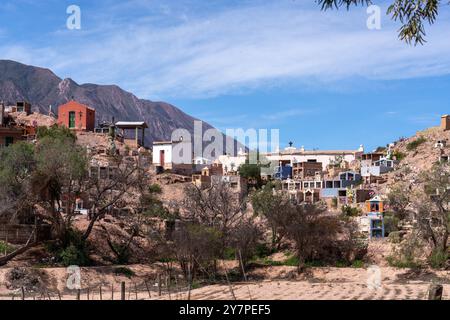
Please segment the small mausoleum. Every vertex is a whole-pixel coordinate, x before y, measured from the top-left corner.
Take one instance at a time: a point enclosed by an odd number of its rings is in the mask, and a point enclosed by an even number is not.
[[[369,239],[373,239],[384,238],[384,232],[385,234],[384,225],[384,204],[379,196],[376,196],[366,202],[367,210],[367,216],[369,223]]]

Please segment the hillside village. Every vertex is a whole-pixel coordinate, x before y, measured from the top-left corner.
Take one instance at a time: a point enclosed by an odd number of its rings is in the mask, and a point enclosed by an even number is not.
[[[75,229],[92,231],[86,238],[93,244],[89,259],[92,264],[100,266],[124,264],[117,245],[127,243],[130,257],[126,259],[129,264],[146,264],[164,261],[164,246],[155,245],[152,237],[146,238],[132,232],[144,198],[138,191],[138,187],[127,180],[129,189],[123,192],[114,186],[114,181],[124,179],[121,175],[132,166],[137,166],[144,177],[157,189],[157,201],[149,194],[153,205],[160,204],[166,215],[153,217],[145,223],[145,228],[157,228],[169,242],[177,235],[172,232],[183,229],[184,214],[189,222],[191,211],[200,210],[194,203],[183,207],[185,198],[208,204],[211,199],[205,195],[218,189],[223,197],[223,187],[230,191],[239,205],[235,212],[244,212],[239,220],[264,212],[255,199],[269,189],[269,194],[278,195],[295,207],[306,208],[313,206],[334,217],[355,225],[354,236],[365,248],[361,254],[353,249],[347,266],[368,263],[394,267],[387,259],[394,251],[394,243],[398,244],[412,232],[417,221],[413,218],[400,221],[395,217],[392,195],[398,183],[407,182],[413,185],[424,171],[431,170],[434,164],[450,162],[450,116],[442,115],[440,126],[428,129],[411,138],[403,138],[372,151],[367,151],[362,144],[353,150],[307,150],[303,147],[296,148],[293,143],[282,149],[259,155],[272,164],[269,170],[261,170],[261,166],[249,164],[249,151],[241,149],[236,155],[222,154],[213,159],[193,157],[188,165],[175,163],[172,158],[174,147],[184,141],[153,141],[151,147],[145,144],[146,131],[149,125],[141,119],[127,121],[111,118],[110,122],[97,122],[95,114],[95,106],[87,106],[72,100],[58,107],[57,113],[50,109],[48,114],[32,113],[30,103],[23,101],[11,106],[1,103],[0,108],[0,151],[22,142],[39,146],[41,128],[68,128],[76,137],[76,144],[86,152],[89,160],[88,177],[111,194],[120,193],[120,197],[109,196],[110,203],[101,212],[99,202],[87,188],[62,190],[62,198],[52,203],[59,213],[73,223]],[[4,248],[0,256],[0,264],[14,270],[39,264],[60,267],[65,264],[54,259],[41,244],[54,239],[54,230],[45,215],[23,218],[19,215],[2,212],[0,231],[0,241]],[[293,240],[279,246],[285,248],[264,257],[264,261],[280,268],[296,251]],[[243,259],[240,250],[235,255],[238,265],[229,264],[228,268],[242,271],[245,265],[244,277],[257,277],[258,272],[242,260],[252,260],[253,253]],[[448,271],[442,271],[447,297],[449,289]],[[257,225],[266,223],[260,214],[255,219]],[[441,270],[449,270],[448,257],[441,266]],[[36,213],[47,207],[41,204],[33,207]],[[344,243],[343,235],[338,235],[338,241]],[[235,206],[228,204],[227,210],[232,211]],[[260,258],[252,264],[263,263]],[[312,255],[322,256],[317,252]]]

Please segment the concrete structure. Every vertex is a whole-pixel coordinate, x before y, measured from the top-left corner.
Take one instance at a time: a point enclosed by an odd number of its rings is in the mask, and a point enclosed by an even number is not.
[[[208,167],[206,167],[202,169],[201,174],[196,174],[192,175],[192,183],[197,187],[201,189],[205,189],[211,187],[211,178],[210,171]]]
[[[1,126],[0,129],[0,148],[4,147],[8,147],[10,145],[19,141],[23,140],[23,130],[17,128],[5,126]]]
[[[387,173],[394,170],[394,168],[396,161],[385,158],[381,158],[380,160],[375,161],[371,164],[366,163],[362,163],[361,168],[361,175],[363,178],[365,183],[369,183],[376,182],[378,177],[379,177],[383,174]]]
[[[375,197],[366,202],[367,216],[369,223],[369,239],[384,238],[384,232],[385,234],[384,225],[384,208],[383,203],[379,196],[375,196]]]
[[[115,128],[121,130],[120,136],[116,133],[116,137],[118,136],[125,144],[133,148],[145,147],[145,131],[148,127],[147,123],[143,121],[138,121],[134,122],[128,121],[120,121],[115,124]],[[127,135],[127,131],[131,131],[130,130],[134,133],[134,137],[130,137]]]
[[[94,131],[95,127],[95,109],[92,108],[72,100],[72,101],[58,107],[58,119],[57,123],[70,129],[80,131]]]
[[[322,171],[323,167],[322,163],[311,160],[312,161],[302,162],[298,162],[293,164],[292,172],[292,176],[294,179],[298,179],[302,180],[308,177],[315,177],[317,173],[323,172]]]
[[[228,186],[234,191],[239,194],[240,198],[242,198],[247,195],[248,189],[247,181],[245,178],[235,175],[222,176],[214,175],[216,176],[211,176],[211,186],[217,185],[221,183],[225,184]]]
[[[313,162],[322,163],[322,170],[325,171],[327,167],[335,162],[338,157],[343,161],[350,163],[360,158],[360,157],[364,152],[363,146],[360,146],[360,148],[356,150],[316,150],[308,151],[303,148],[297,149],[293,147],[289,147],[282,151],[264,154],[268,160],[277,162],[288,163],[292,166],[296,163],[309,162]]]
[[[445,131],[450,130],[450,115],[443,115],[441,118],[441,129]]]
[[[15,108],[15,112],[19,112],[26,113],[28,115],[32,114],[31,113],[31,104],[25,101],[19,101],[18,103],[17,101]]]
[[[279,180],[284,180],[292,178],[292,167],[288,164],[286,165],[281,165],[276,167],[273,176],[274,179]]]
[[[2,104],[0,104],[0,148],[9,146],[10,145],[18,141],[23,140],[23,135],[24,133],[22,129],[11,126],[8,125],[5,110],[5,106]]]
[[[161,141],[157,142],[153,142],[153,164],[156,166],[160,166],[165,168],[166,169],[171,169],[172,167],[172,142],[170,141]]]
[[[224,174],[228,174],[231,172],[237,172],[240,166],[246,163],[248,155],[241,149],[236,156],[224,155],[220,155],[217,160],[222,164]]]

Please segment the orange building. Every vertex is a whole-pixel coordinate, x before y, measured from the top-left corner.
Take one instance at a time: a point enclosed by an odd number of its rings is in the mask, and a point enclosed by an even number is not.
[[[94,131],[95,127],[95,109],[89,107],[72,100],[72,101],[58,107],[58,124],[66,127],[70,129],[82,131]]]

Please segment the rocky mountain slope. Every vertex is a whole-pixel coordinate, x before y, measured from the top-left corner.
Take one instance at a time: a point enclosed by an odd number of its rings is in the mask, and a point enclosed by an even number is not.
[[[155,102],[138,98],[134,95],[114,85],[78,84],[71,79],[61,79],[48,69],[30,66],[7,60],[0,60],[0,101],[7,103],[14,103],[21,100],[26,100],[33,104],[33,110],[47,114],[51,104],[53,112],[57,113],[57,107],[73,98],[77,101],[95,108],[97,121],[111,121],[113,116],[116,121],[121,120],[135,121],[144,119],[149,125],[146,143],[161,140],[169,140],[173,130],[180,128],[186,129],[193,133],[194,119],[174,106],[164,102]],[[210,124],[204,123],[204,128],[211,128]]]

